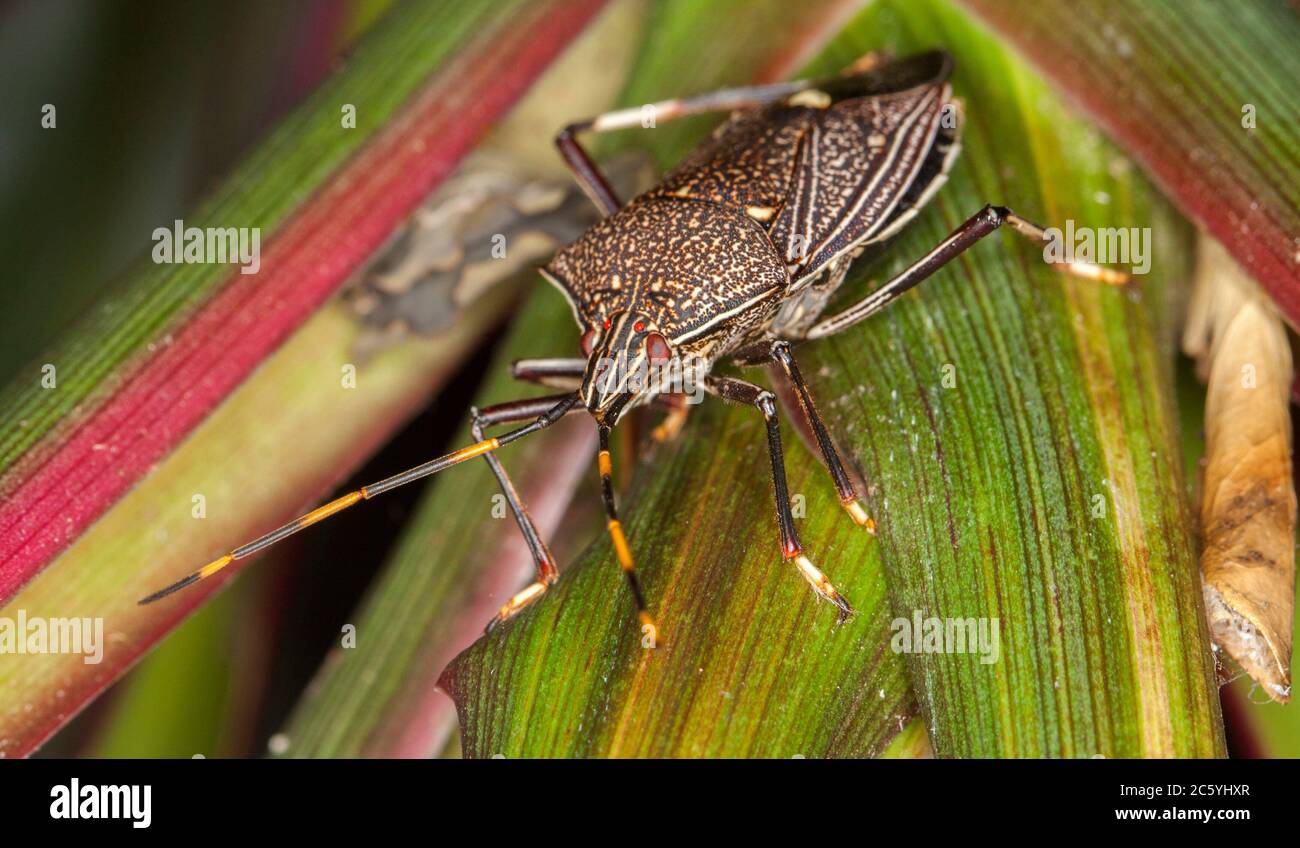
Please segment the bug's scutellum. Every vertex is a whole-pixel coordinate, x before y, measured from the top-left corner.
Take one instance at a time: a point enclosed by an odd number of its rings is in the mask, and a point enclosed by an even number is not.
[[[586,410],[598,423],[598,464],[610,540],[645,629],[658,639],[615,504],[608,433],[629,410],[650,402],[670,409],[661,437],[680,427],[685,408],[679,395],[633,375],[673,360],[694,362],[704,390],[724,400],[754,407],[765,418],[782,554],[821,596],[836,604],[842,621],[853,608],[803,551],[789,502],[774,394],[745,380],[709,374],[712,365],[723,358],[741,365],[776,363],[789,381],[846,510],[856,525],[873,528],[794,360],[792,343],[836,334],[876,313],[1003,224],[1031,241],[1044,242],[1045,230],[1003,207],[987,205],[923,257],[853,305],[827,318],[820,316],[858,253],[900,231],[939,190],[959,152],[961,104],[950,96],[951,56],[937,51],[892,61],[874,53],[835,79],[732,89],[608,114],[566,127],[556,138],[559,151],[605,218],[557,254],[541,273],[565,294],[579,323],[583,358],[527,360],[514,364],[516,377],[565,390],[561,394],[475,409],[472,418],[473,444],[332,501],[201,568],[140,602],[154,602],[345,508],[476,457],[484,457],[497,478],[535,561],[535,580],[503,604],[489,628],[534,603],[559,578],[556,564],[494,452],[573,413]],[[581,130],[604,131],[641,126],[648,108],[658,123],[705,112],[730,111],[732,116],[655,187],[624,205],[575,137]],[[1106,284],[1126,284],[1128,275],[1083,261],[1054,265],[1066,273]],[[489,427],[524,423],[495,439],[485,435]]]

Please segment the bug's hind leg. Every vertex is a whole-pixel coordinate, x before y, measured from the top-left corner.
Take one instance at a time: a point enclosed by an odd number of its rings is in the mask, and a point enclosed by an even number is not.
[[[569,124],[556,135],[555,144],[583,190],[607,217],[622,206],[608,180],[577,139],[578,134],[586,131],[603,132],[641,126],[652,126],[691,115],[760,107],[796,93],[813,85],[809,80],[732,88],[686,98],[672,99],[642,106],[608,112],[589,119]]]
[[[786,561],[792,561],[817,594],[835,604],[839,610],[838,620],[843,623],[853,612],[851,605],[836,589],[827,576],[814,565],[803,552],[790,506],[776,401],[773,394],[751,383],[733,378],[709,376],[705,381],[705,389],[724,400],[755,407],[765,418],[775,494],[777,517],[783,556]]]
[[[946,239],[922,258],[851,307],[814,325],[802,338],[814,339],[832,335],[850,327],[882,309],[905,292],[918,284],[980,240],[1005,224],[1024,237],[1039,243],[1047,241],[1048,237],[1044,229],[1004,207],[987,206],[962,224]],[[1075,261],[1052,264],[1054,268],[1075,276],[1111,285],[1122,285],[1129,282],[1130,275],[1088,262]]]
[[[533,582],[510,598],[487,625],[489,631],[498,624],[504,622],[541,597],[558,578],[559,573],[553,557],[536,527],[510,477],[494,454],[490,453],[483,455],[498,482],[528,547],[535,566],[535,577]],[[532,419],[554,405],[557,398],[553,396],[529,400],[509,402],[471,410],[471,433],[476,440],[483,440],[486,427]]]
[[[771,349],[771,359],[780,365],[795,390],[802,411],[816,439],[825,464],[832,478],[842,505],[856,524],[875,534],[875,524],[862,505],[855,487],[845,469],[838,452],[813,401],[811,394],[799,370],[788,341],[780,340],[773,343]]]

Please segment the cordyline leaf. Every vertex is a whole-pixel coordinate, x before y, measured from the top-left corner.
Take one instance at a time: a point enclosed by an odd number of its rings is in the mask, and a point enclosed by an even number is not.
[[[456,163],[594,12],[597,1],[545,3],[403,4],[364,41],[347,67],[294,112],[190,218],[186,227],[259,227],[263,249],[258,273],[246,275],[221,264],[171,265],[142,261],[111,295],[0,399],[6,423],[0,444],[0,602],[8,599],[187,436],[243,379],[342,284]],[[349,104],[357,109],[356,129],[344,127],[342,109]]]
[[[356,389],[340,390],[340,367],[349,361],[359,327],[340,306],[324,310],[299,331],[197,429],[142,484],[131,491],[72,546],[0,610],[0,618],[16,621],[21,610],[27,618],[102,617],[104,625],[103,659],[87,665],[79,653],[6,655],[0,666],[0,755],[18,756],[30,753],[221,585],[201,585],[158,604],[140,607],[136,600],[216,554],[302,511],[314,494],[325,492],[381,444],[455,368],[502,310],[503,291],[465,314],[453,332],[442,338],[399,346],[359,368]],[[195,495],[201,495],[206,518],[195,520]]]
[[[881,753],[915,709],[899,658],[888,650],[888,615],[881,569],[873,540],[844,517],[822,469],[799,447],[791,446],[790,488],[806,497],[808,519],[800,527],[811,555],[829,569],[859,615],[838,627],[834,609],[817,601],[791,567],[782,563],[773,535],[762,424],[754,414],[710,404],[692,412],[691,433],[659,453],[654,463],[637,474],[625,518],[650,602],[660,620],[665,643],[652,652],[643,650],[631,600],[603,540],[573,565],[551,596],[456,659],[442,683],[457,701],[467,756],[790,756],[865,755]],[[853,530],[828,545],[843,523]]]
[[[89,666],[73,655],[10,658],[0,668],[0,757],[29,753],[216,588],[201,587],[151,607],[137,607],[134,600],[293,514],[352,470],[430,395],[508,306],[507,290],[474,304],[443,337],[409,343],[357,366],[356,390],[342,391],[341,368],[353,362],[356,322],[338,307],[308,318],[450,169],[592,15],[596,4],[582,2],[481,6],[405,4],[358,48],[349,66],[284,123],[186,225],[260,225],[265,235],[259,274],[244,276],[219,266],[144,264],[47,359],[58,366],[57,390],[13,386],[4,403],[7,426],[0,447],[4,476],[0,486],[0,598],[10,599],[3,615],[103,617],[108,641],[102,663]],[[340,128],[340,103],[358,106],[358,130]],[[17,596],[12,593],[74,539],[78,542]],[[194,520],[195,494],[203,495],[206,520]]]
[[[435,479],[381,579],[353,619],[359,631],[356,648],[334,650],[284,730],[288,756],[428,756],[438,751],[455,723],[451,701],[433,686],[445,664],[476,638],[499,605],[531,577],[531,562],[512,519],[500,509],[498,487],[483,463],[476,463]],[[574,98],[575,80],[622,79],[610,57],[635,57],[626,76],[641,88],[624,99],[630,104],[679,91],[677,82],[685,76],[701,90],[730,79],[771,78],[807,51],[808,40],[841,12],[842,3],[817,3],[795,11],[781,2],[702,4],[677,2],[656,4],[648,16],[640,3],[619,3],[603,14],[519,106],[519,112],[538,111],[536,118],[512,114],[512,124],[534,128],[527,140],[509,132],[501,149],[535,162],[537,138],[546,140],[564,121],[585,117],[613,104]],[[589,422],[574,421],[503,451],[502,458],[561,564],[576,547],[556,528],[579,480],[595,483],[589,467],[595,446]],[[518,320],[476,402],[483,405],[540,393],[506,378],[504,363],[523,356],[575,355],[577,334],[569,307],[534,275],[532,284],[541,287]],[[575,538],[588,538],[566,520],[565,530]],[[558,156],[547,148],[544,162],[558,165]]]
[[[1228,4],[1214,0],[1153,0],[1123,5],[1121,15],[1109,0],[1048,0],[1031,4],[1009,0],[962,0],[1009,39],[1103,126],[1147,171],[1184,212],[1222,243],[1240,264],[1266,288],[1293,324],[1300,322],[1300,105],[1294,95],[1300,75],[1300,10],[1284,0],[1245,0]]]
[[[224,729],[237,699],[234,675],[243,670],[230,668],[226,662],[233,640],[237,639],[244,622],[239,614],[244,587],[254,588],[247,582],[236,591],[222,593],[195,613],[152,653],[109,697],[100,701],[107,713],[94,723],[91,737],[77,755],[99,758],[132,757],[191,757],[198,753],[210,757],[219,750]]]
[[[1062,109],[1044,86],[962,14],[937,1],[873,3],[820,57],[813,70],[832,73],[874,47],[908,51],[943,45],[957,56],[956,92],[967,100],[966,150],[936,202],[878,259],[855,267],[846,300],[920,257],[986,202],[1004,203],[1048,223],[1152,227],[1152,270],[1130,292],[1064,278],[1042,263],[1042,250],[1007,234],[980,244],[888,311],[837,337],[798,351],[837,440],[862,468],[880,535],[875,543],[841,516],[824,471],[808,453],[790,450],[791,490],[807,497],[801,529],[809,552],[859,608],[858,617],[839,627],[777,555],[760,422],[753,412],[707,404],[694,413],[685,435],[641,475],[626,508],[630,537],[667,645],[644,652],[607,543],[598,542],[539,604],[462,654],[443,677],[462,719],[464,751],[471,755],[853,755],[880,751],[886,715],[909,705],[896,672],[904,630],[918,617],[1000,627],[997,647],[908,654],[907,669],[938,756],[1222,755],[1222,732],[1171,401],[1171,281],[1186,269],[1187,229],[1119,154]],[[881,557],[888,575],[889,604],[882,597]]]

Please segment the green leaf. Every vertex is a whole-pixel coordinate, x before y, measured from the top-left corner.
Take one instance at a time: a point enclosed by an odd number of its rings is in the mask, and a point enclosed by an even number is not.
[[[211,755],[219,744],[223,720],[228,711],[228,669],[222,666],[228,647],[236,595],[228,593],[207,605],[178,630],[175,638],[167,641],[119,690],[112,691],[109,710],[84,755],[99,758],[144,757],[148,758],[191,757],[197,754]]]
[[[846,399],[838,431],[855,450],[876,491],[869,500],[879,517],[895,612],[902,616],[999,619],[1002,658],[988,666],[971,654],[910,654],[911,673],[939,756],[1204,756],[1223,752],[1222,732],[1181,469],[1178,423],[1172,407],[1172,285],[1186,274],[1187,230],[1117,152],[1064,110],[1043,85],[977,27],[940,4],[893,4],[872,34],[902,45],[942,43],[958,52],[957,92],[968,99],[965,163],[894,254],[916,257],[984,201],[1007,204],[1033,219],[1059,225],[1152,227],[1152,269],[1130,293],[1062,278],[1038,262],[1039,251],[1010,236],[970,252],[950,276],[853,334],[812,350],[815,366],[830,369],[822,397]],[[851,40],[839,50],[846,57],[875,42]],[[941,379],[948,364],[955,368],[956,389],[945,389]],[[875,365],[850,377],[853,362]],[[896,258],[884,266],[882,276],[901,267]]]
[[[796,444],[788,461],[791,491],[806,496],[808,518],[799,527],[813,559],[826,567],[857,609],[857,616],[841,627],[831,606],[818,602],[791,566],[781,561],[773,523],[762,418],[755,412],[709,404],[691,412],[690,435],[663,450],[637,474],[624,519],[651,606],[660,620],[663,644],[653,651],[643,650],[631,600],[604,538],[570,567],[559,585],[532,610],[485,638],[454,664],[443,682],[458,703],[465,753],[474,756],[864,756],[882,752],[914,711],[901,659],[887,650],[889,614],[877,544],[844,515],[820,465]]]
[[[350,362],[358,325],[339,305],[319,313],[232,395],[170,457],[1,610],[0,617],[15,620],[21,609],[31,618],[102,617],[105,636],[103,662],[87,665],[80,654],[6,656],[0,667],[0,700],[10,707],[0,711],[0,753],[10,757],[28,754],[122,673],[216,589],[217,585],[178,595],[173,603],[139,606],[136,600],[240,540],[252,538],[277,521],[299,513],[312,497],[336,484],[341,471],[354,465],[411,413],[423,394],[436,390],[499,315],[508,291],[472,307],[453,331],[436,341],[425,340],[398,347],[359,367],[356,390],[340,391],[340,364]],[[195,494],[204,497],[206,518],[194,519]]]
[[[911,708],[909,678],[938,756],[1210,756],[1223,754],[1222,727],[1201,602],[1172,401],[1172,285],[1184,272],[1189,230],[1118,152],[1067,111],[1026,67],[948,4],[878,2],[856,18],[813,65],[831,73],[874,47],[906,52],[940,45],[957,55],[956,91],[967,103],[964,155],[935,203],[876,261],[859,263],[846,287],[845,302],[920,257],[986,202],[1002,203],[1048,225],[1151,227],[1152,268],[1130,292],[1065,278],[1041,263],[1041,249],[1006,233],[978,245],[885,313],[833,339],[797,350],[824,414],[870,484],[866,500],[881,529],[875,542],[843,517],[819,462],[796,446],[787,451],[792,491],[806,495],[807,515],[800,527],[808,552],[858,607],[859,615],[841,628],[778,554],[759,416],[749,410],[707,405],[693,413],[686,434],[641,471],[625,509],[629,537],[667,644],[644,651],[607,542],[599,540],[540,603],[457,658],[443,681],[457,701],[467,756],[717,755],[858,755],[879,752]],[[999,623],[997,660],[989,652],[908,653],[904,679],[896,638],[914,617]]]

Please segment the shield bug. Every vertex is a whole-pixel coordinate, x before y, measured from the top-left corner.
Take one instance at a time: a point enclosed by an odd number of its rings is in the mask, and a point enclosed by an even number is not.
[[[986,205],[922,258],[854,304],[826,318],[821,314],[858,253],[898,233],[942,186],[959,150],[961,105],[951,95],[952,58],[937,50],[893,61],[873,53],[836,78],[732,89],[610,113],[565,127],[555,141],[581,187],[605,216],[553,257],[540,273],[566,296],[579,326],[583,358],[523,360],[513,366],[517,378],[563,389],[560,394],[475,409],[472,416],[473,444],[334,500],[220,558],[141,602],[154,602],[347,507],[480,456],[496,476],[534,559],[535,580],[503,605],[491,624],[503,622],[542,596],[558,577],[556,564],[495,453],[498,449],[582,410],[594,417],[599,437],[598,461],[608,532],[643,626],[655,634],[614,500],[609,431],[633,408],[651,403],[667,408],[674,428],[686,409],[669,365],[720,399],[754,407],[765,419],[782,552],[818,594],[837,605],[841,621],[852,607],[803,551],[790,506],[775,396],[755,383],[710,373],[719,360],[745,365],[775,363],[788,378],[846,511],[859,526],[872,526],[796,364],[791,344],[835,334],[868,318],[1003,224],[1031,240],[1043,242],[1045,230],[1003,207]],[[732,113],[711,136],[655,186],[623,205],[576,135],[640,126],[648,111],[658,122],[718,110]],[[1109,285],[1125,283],[1128,275],[1076,261],[1055,268]],[[508,424],[523,425],[493,438],[487,429]]]

